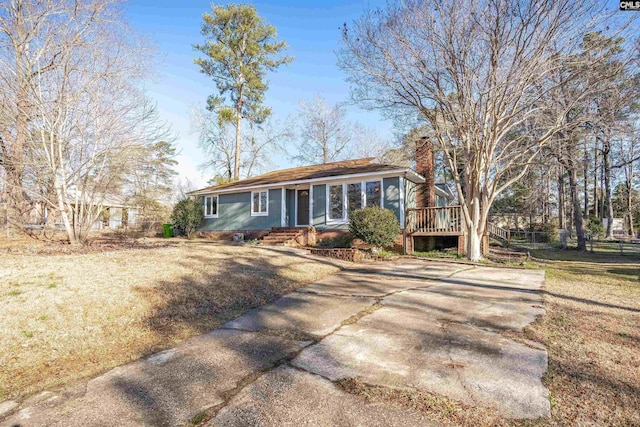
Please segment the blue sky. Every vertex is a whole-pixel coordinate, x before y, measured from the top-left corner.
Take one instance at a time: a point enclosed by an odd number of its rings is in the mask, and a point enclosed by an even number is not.
[[[202,175],[197,169],[203,158],[195,136],[190,134],[189,109],[196,104],[204,105],[208,95],[216,91],[213,81],[199,72],[192,60],[198,56],[192,48],[193,43],[201,43],[200,26],[203,13],[210,10],[210,2],[190,0],[177,1],[159,0],[131,0],[127,7],[127,15],[131,25],[154,42],[158,49],[158,76],[148,87],[149,95],[157,102],[162,117],[169,122],[178,134],[176,145],[181,152],[177,159],[179,163],[178,170],[183,178],[188,178],[197,186],[203,185],[212,174],[208,173]],[[266,96],[266,104],[272,108],[276,116],[283,119],[294,114],[301,99],[309,99],[316,93],[322,95],[331,103],[347,101],[349,89],[342,72],[337,68],[335,51],[338,47],[340,33],[339,29],[344,22],[350,23],[361,15],[366,8],[384,5],[382,0],[324,1],[259,1],[254,3],[260,15],[277,28],[279,38],[284,38],[291,47],[287,53],[295,57],[294,62],[269,75],[269,90]],[[364,111],[356,106],[348,106],[348,118],[377,129],[379,134],[392,138],[391,123],[384,121],[377,112]],[[290,165],[284,156],[276,160],[277,166],[285,167]]]

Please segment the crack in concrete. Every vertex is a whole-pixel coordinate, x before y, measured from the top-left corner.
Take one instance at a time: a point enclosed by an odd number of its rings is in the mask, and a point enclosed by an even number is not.
[[[445,278],[450,278],[457,274],[472,270],[476,269],[479,266],[474,265],[473,266],[466,268],[461,269],[454,272],[447,276],[445,276],[439,279],[440,280],[444,279]]]
[[[319,340],[315,341],[310,341],[307,345],[302,345],[300,349],[285,356],[273,362],[269,365],[240,379],[235,387],[224,391],[220,392],[220,398],[224,401],[219,404],[210,406],[199,412],[206,413],[206,417],[201,420],[197,425],[203,425],[215,417],[219,412],[229,404],[231,400],[246,388],[256,382],[263,376],[275,369],[285,364],[289,365],[289,362],[295,358],[303,351],[311,346],[316,344]],[[252,331],[240,329],[219,328],[229,330],[237,330],[248,333],[260,334],[260,331]],[[285,340],[301,343],[305,342],[296,341],[283,338]]]
[[[443,330],[446,338],[447,346],[447,355],[451,363],[451,367],[456,377],[458,382],[467,395],[474,405],[478,404],[472,393],[468,388],[466,384],[463,380],[462,374],[457,366],[461,364],[455,362],[451,353],[452,344],[454,340],[448,328],[446,323],[438,322],[440,326]]]
[[[383,299],[390,296],[403,292],[415,290],[427,290],[433,287],[440,286],[435,283],[428,285],[411,287],[400,289],[395,290],[381,295],[374,295],[352,294],[320,292],[309,290],[298,289],[296,292],[305,293],[322,296],[332,296],[358,298],[366,298]],[[426,280],[436,280],[434,279],[423,279]]]
[[[229,404],[231,400],[247,387],[253,384],[257,381],[264,375],[285,364],[289,367],[323,378],[331,382],[335,385],[337,383],[322,375],[300,368],[289,363],[298,356],[301,352],[310,347],[319,343],[327,337],[336,333],[343,327],[348,325],[341,324],[329,333],[321,336],[317,336],[316,339],[303,346],[297,351],[279,359],[269,366],[255,373],[249,375],[239,381],[238,386],[232,389],[221,393],[223,402],[218,405],[213,406],[206,410],[208,416],[197,425],[202,425],[212,419],[225,407]],[[372,307],[379,305],[382,298],[376,298],[374,303],[366,307],[362,310],[352,317],[359,316],[355,323],[361,319],[371,314],[378,309],[371,310]],[[260,333],[260,331],[254,331],[238,328],[223,328],[221,329],[242,331],[248,333]],[[343,322],[351,318],[344,319]],[[288,340],[286,337],[282,339]]]

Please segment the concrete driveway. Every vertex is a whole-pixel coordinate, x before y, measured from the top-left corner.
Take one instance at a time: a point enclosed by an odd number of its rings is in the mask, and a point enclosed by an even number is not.
[[[508,418],[534,418],[550,416],[548,392],[540,381],[547,367],[546,349],[517,335],[543,311],[540,289],[545,278],[542,271],[494,268],[406,259],[394,262],[353,266],[227,323],[223,328],[187,341],[177,347],[115,369],[95,379],[54,393],[46,392],[21,403],[0,425],[179,425],[206,419],[209,426],[282,425],[384,425],[421,426],[433,424],[424,414],[389,403],[370,403],[337,387],[336,381],[354,377],[369,385],[422,391],[442,395],[462,404],[487,407]]]

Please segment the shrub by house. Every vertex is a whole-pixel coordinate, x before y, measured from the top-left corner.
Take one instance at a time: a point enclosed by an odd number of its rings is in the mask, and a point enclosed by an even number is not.
[[[378,248],[386,248],[392,246],[401,231],[399,223],[397,218],[391,210],[385,209],[378,207],[371,207],[356,210],[350,213],[349,217],[350,221],[349,228],[354,237],[362,240],[366,243]]]

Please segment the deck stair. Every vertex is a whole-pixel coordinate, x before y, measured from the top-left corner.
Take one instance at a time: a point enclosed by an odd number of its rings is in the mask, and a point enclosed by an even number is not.
[[[259,243],[260,245],[281,246],[291,246],[293,247],[300,246],[300,239],[303,235],[304,228],[288,227],[273,227],[271,231],[261,239]]]
[[[510,245],[511,235],[510,230],[499,227],[492,223],[487,223],[487,229],[489,236],[495,239],[504,243],[508,246]]]

